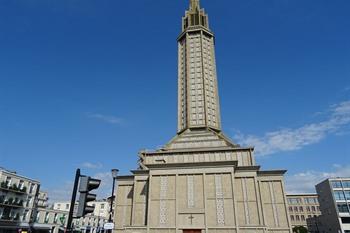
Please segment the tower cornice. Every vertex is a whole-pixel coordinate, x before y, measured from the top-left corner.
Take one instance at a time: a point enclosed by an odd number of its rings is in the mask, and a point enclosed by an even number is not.
[[[192,26],[186,29],[178,36],[177,41],[181,40],[183,36],[187,35],[185,34],[188,33],[202,31],[206,33],[210,36],[215,37],[214,33],[207,28],[203,26],[199,25],[195,25],[197,26]]]

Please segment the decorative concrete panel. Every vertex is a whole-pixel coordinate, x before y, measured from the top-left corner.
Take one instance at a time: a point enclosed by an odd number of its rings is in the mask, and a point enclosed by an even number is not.
[[[168,187],[168,177],[166,176],[162,176],[160,180],[160,207],[159,214],[160,212],[159,223],[161,225],[166,225],[167,221],[167,200],[166,202]]]
[[[216,197],[216,203],[217,217],[217,221],[218,225],[225,225],[225,221],[224,206],[224,197],[222,185],[222,176],[221,174],[217,174],[216,176],[215,174],[215,179]]]
[[[195,203],[194,186],[194,176],[190,175],[188,176],[187,177],[187,196],[188,204],[188,208],[193,208],[195,207]]]

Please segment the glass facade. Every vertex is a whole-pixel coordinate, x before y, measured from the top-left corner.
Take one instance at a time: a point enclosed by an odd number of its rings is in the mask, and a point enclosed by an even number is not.
[[[350,181],[343,181],[343,187],[346,188],[350,188]]]
[[[344,191],[345,197],[346,199],[350,201],[350,191]]]
[[[340,181],[332,181],[331,183],[333,188],[342,188],[342,182]]]
[[[336,200],[338,201],[341,200],[345,200],[345,196],[343,191],[334,191],[334,195]]]

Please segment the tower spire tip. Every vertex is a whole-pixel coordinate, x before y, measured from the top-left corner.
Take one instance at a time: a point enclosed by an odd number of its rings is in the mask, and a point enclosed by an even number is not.
[[[190,0],[190,10],[199,10],[200,8],[200,0]]]

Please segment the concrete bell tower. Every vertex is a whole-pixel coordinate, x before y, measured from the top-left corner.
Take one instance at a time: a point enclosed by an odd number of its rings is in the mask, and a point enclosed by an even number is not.
[[[217,79],[214,44],[214,34],[210,31],[209,26],[208,17],[204,10],[200,8],[199,0],[191,0],[189,10],[185,11],[185,15],[182,19],[182,31],[178,39],[178,134],[187,129],[209,128],[219,132],[221,131],[221,124],[219,102]]]

